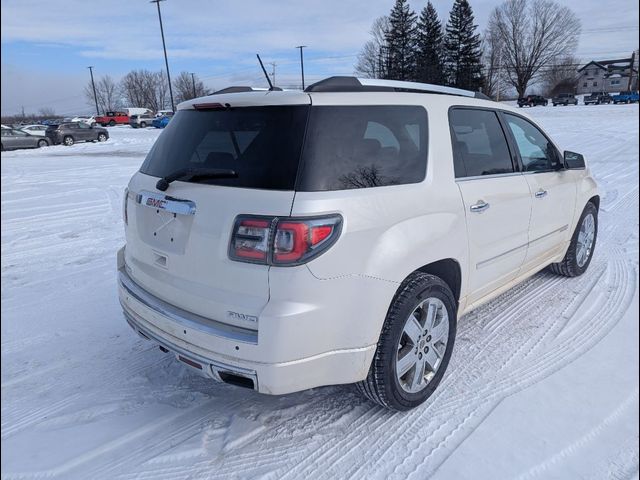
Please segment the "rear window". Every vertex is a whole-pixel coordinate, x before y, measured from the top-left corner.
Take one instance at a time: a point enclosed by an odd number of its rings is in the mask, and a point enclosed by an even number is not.
[[[302,165],[297,189],[301,191],[319,191],[353,189],[421,182],[425,178],[427,155],[427,113],[424,108],[415,106],[386,106],[321,106],[312,108],[304,149]]]
[[[309,106],[270,106],[266,107],[247,107],[225,110],[181,110],[175,114],[148,154],[141,168],[141,172],[152,176],[163,177],[183,168],[211,168],[234,169],[239,177],[228,179],[206,179],[202,183],[248,188],[279,190],[294,190]]]

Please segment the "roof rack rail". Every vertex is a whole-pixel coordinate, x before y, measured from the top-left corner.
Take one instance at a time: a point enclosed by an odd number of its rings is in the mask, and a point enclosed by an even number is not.
[[[333,76],[315,83],[306,88],[304,92],[390,92],[431,93],[462,96],[474,98],[491,99],[480,92],[476,92],[452,87],[414,82],[390,80],[360,78],[348,76]]]
[[[256,88],[248,86],[230,86],[214,92],[210,95],[234,93],[246,92],[257,91],[264,91],[266,92],[270,89],[262,88]],[[273,87],[273,91],[282,91],[282,89],[278,87]]]

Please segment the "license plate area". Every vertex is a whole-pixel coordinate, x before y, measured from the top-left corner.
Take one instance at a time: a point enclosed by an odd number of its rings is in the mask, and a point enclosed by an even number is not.
[[[152,192],[143,191],[136,195],[137,212],[136,216],[138,233],[143,241],[148,245],[164,252],[179,254],[184,254],[196,210],[195,202],[170,197]]]

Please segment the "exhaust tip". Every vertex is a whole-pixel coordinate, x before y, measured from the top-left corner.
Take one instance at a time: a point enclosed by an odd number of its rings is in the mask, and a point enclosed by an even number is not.
[[[218,372],[221,380],[225,383],[237,386],[251,389],[255,389],[254,381],[252,379],[238,375],[228,372]]]

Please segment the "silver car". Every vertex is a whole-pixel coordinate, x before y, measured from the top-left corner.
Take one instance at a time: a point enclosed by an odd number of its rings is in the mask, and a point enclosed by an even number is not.
[[[8,128],[3,128],[1,131],[1,147],[2,151],[26,148],[38,148],[48,146],[50,145],[49,140],[40,136],[30,134],[20,130]]]

